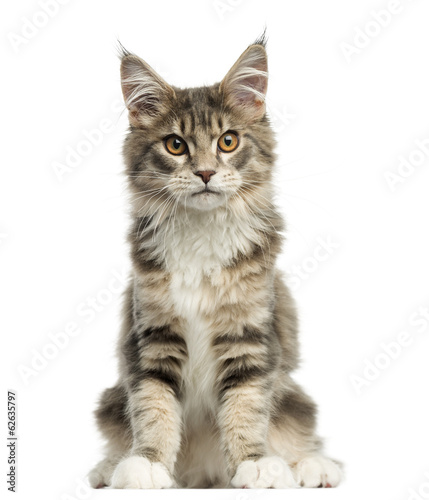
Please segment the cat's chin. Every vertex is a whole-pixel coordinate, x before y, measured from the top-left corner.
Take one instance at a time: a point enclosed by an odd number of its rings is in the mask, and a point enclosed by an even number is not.
[[[198,193],[186,198],[186,207],[196,210],[203,211],[207,211],[215,209],[220,206],[225,204],[225,196],[219,193],[203,192]]]

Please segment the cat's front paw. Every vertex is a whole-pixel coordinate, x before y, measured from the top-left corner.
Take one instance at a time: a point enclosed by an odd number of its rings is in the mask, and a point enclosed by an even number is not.
[[[236,488],[274,488],[281,489],[298,487],[292,472],[289,466],[281,457],[265,457],[256,461],[247,460],[241,463],[238,467],[235,475],[230,484]]]
[[[166,467],[160,463],[151,463],[147,458],[136,456],[131,456],[121,461],[117,466],[114,471],[111,484],[112,488],[121,489],[154,489],[171,488],[173,485],[173,481]]]
[[[300,461],[296,466],[296,474],[298,483],[304,487],[310,488],[325,487],[329,488],[338,486],[342,478],[342,472],[339,466],[331,460],[323,456],[310,456]]]

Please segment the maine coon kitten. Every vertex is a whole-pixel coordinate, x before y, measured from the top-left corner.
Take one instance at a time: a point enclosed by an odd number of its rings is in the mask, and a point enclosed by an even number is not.
[[[283,221],[272,201],[272,177],[275,160],[273,134],[267,117],[264,102],[267,86],[267,58],[263,38],[247,48],[219,85],[181,90],[168,84],[143,60],[124,50],[122,54],[121,74],[123,95],[129,112],[130,129],[123,148],[132,201],[133,222],[129,238],[133,271],[125,299],[123,326],[119,342],[120,378],[116,386],[103,392],[96,414],[98,424],[107,442],[107,456],[90,474],[91,486],[121,488],[220,487],[270,488],[336,486],[342,474],[337,464],[321,455],[321,442],[315,434],[316,406],[290,376],[298,361],[297,324],[294,304],[276,266],[276,258],[281,249]]]

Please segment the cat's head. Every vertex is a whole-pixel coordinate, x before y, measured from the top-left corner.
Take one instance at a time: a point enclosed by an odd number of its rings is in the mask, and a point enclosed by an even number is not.
[[[135,209],[143,211],[142,215],[161,209],[170,210],[179,206],[192,210],[208,211],[223,206],[243,205],[247,201],[255,203],[255,195],[261,200],[267,193],[266,189],[271,180],[271,170],[275,159],[273,135],[266,116],[265,99],[267,88],[267,57],[264,42],[259,41],[247,48],[220,83],[204,87],[180,89],[168,84],[145,62],[134,54],[124,51],[122,55],[121,80],[124,99],[129,112],[130,131],[125,142],[124,153]]]

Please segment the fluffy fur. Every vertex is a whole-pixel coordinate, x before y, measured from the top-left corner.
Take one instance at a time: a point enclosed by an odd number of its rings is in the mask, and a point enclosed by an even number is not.
[[[275,142],[263,104],[267,88],[267,60],[263,39],[246,49],[221,83],[201,88],[181,89],[170,86],[141,59],[125,50],[122,54],[121,74],[124,99],[129,111],[130,129],[123,148],[129,183],[133,221],[129,237],[133,271],[125,298],[123,326],[118,345],[120,378],[116,386],[103,392],[96,414],[98,424],[107,442],[106,458],[89,474],[93,487],[136,488],[205,487],[271,488],[337,486],[341,475],[338,465],[320,454],[321,443],[315,433],[316,406],[290,376],[298,362],[297,323],[294,303],[275,265],[282,241],[283,220],[273,203],[272,180]],[[230,153],[222,152],[217,143],[226,131],[238,135],[238,147]],[[173,134],[186,143],[186,152],[180,156],[169,153],[164,140]],[[200,171],[212,173],[209,182],[204,181]]]

